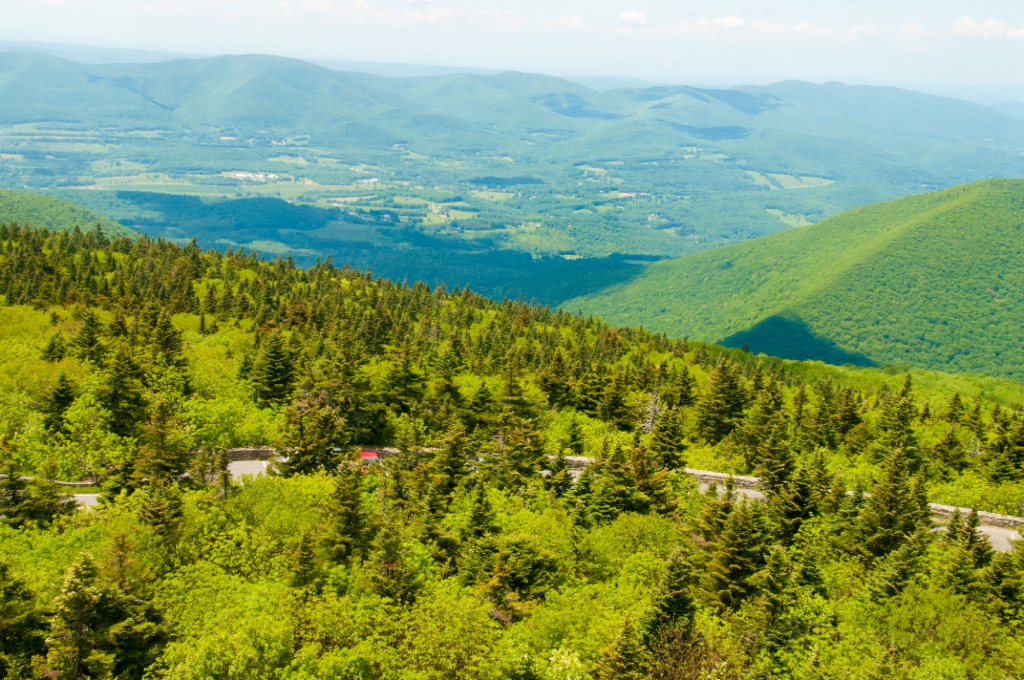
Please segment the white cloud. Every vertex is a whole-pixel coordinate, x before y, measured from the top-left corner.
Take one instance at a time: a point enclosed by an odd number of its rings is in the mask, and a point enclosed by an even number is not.
[[[735,29],[745,26],[745,22],[739,18],[734,16],[731,16],[718,19],[714,19],[712,23],[717,26],[726,29]]]
[[[968,15],[964,15],[953,27],[952,32],[955,35],[985,38],[999,38],[1024,39],[1024,29],[1010,26],[1003,22],[990,19],[980,23]]]
[[[619,15],[619,19],[623,24],[643,26],[648,25],[648,20],[645,13],[641,11],[624,11]]]

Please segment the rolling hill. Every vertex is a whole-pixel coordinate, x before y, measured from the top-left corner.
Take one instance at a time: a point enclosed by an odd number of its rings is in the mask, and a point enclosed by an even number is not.
[[[905,364],[937,369],[1024,378],[1024,181],[990,180],[852,210],[817,224],[747,242],[652,264],[633,280],[565,304],[567,308],[600,315],[612,323],[642,324],[647,328],[738,347],[748,343],[750,350],[787,358],[866,365]]]
[[[822,219],[857,206],[995,176],[1024,177],[1024,122],[988,107],[894,88],[794,82],[726,90],[680,86],[630,87],[597,91],[564,79],[525,73],[454,73],[425,77],[392,77],[329,69],[309,62],[262,55],[167,60],[155,63],[85,64],[39,53],[0,52],[0,186],[40,190],[71,187],[247,198],[256,195],[329,206],[343,200],[441,201],[439,190],[469,216],[438,210],[428,224],[402,218],[408,226],[427,228],[474,244],[481,251],[504,249],[544,255],[603,257],[616,253],[673,256],[749,239]]]
[[[100,225],[108,235],[129,235],[135,232],[108,218],[73,203],[49,196],[0,189],[0,223],[18,222],[19,224],[26,223],[33,227],[55,230],[72,230],[76,225],[86,230]]]

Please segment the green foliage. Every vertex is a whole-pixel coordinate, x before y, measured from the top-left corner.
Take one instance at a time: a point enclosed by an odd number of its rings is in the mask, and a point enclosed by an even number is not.
[[[1021,415],[986,397],[957,417],[922,416],[922,403],[950,403],[954,392],[975,396],[980,382],[923,372],[907,375],[769,360],[512,301],[496,303],[468,291],[400,285],[325,263],[304,271],[291,262],[150,241],[18,229],[9,229],[0,265],[7,304],[0,307],[0,436],[4,466],[0,492],[0,662],[8,676],[227,678],[276,677],[702,677],[841,677],[851,668],[929,675],[937,666],[960,676],[1015,677],[1022,673],[1018,622],[1024,605],[1024,552],[993,555],[976,530],[977,516],[953,519],[944,540],[928,541],[925,500],[958,494],[1011,508],[1020,501]],[[703,495],[680,467],[685,463],[764,475],[768,501],[739,500],[731,483]],[[229,447],[276,445],[278,474],[232,482],[226,473]],[[100,505],[74,512],[54,478],[86,479],[104,490]],[[57,333],[106,351],[44,358],[41,351]],[[942,453],[951,427],[979,453],[961,459]],[[988,382],[1005,405],[1024,400],[1018,385]],[[380,452],[381,464],[364,463],[355,452],[365,446]],[[216,328],[199,320],[217,298]],[[31,276],[13,276],[15,262]]]
[[[819,359],[829,363],[866,365],[895,364],[1019,378],[1023,358],[1007,348],[1017,346],[1009,330],[1023,323],[1016,306],[1007,303],[1021,284],[1013,266],[1024,188],[1018,180],[992,180],[852,210],[813,226],[651,265],[636,279],[595,295],[566,303],[618,323],[641,324],[645,327],[738,347],[747,342],[753,351],[795,359]],[[971,234],[966,248],[963,243],[963,233]]]

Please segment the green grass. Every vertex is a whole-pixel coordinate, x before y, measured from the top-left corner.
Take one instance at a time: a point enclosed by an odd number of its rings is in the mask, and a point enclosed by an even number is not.
[[[815,225],[651,265],[633,281],[566,304],[570,308],[601,315],[613,323],[630,324],[735,346],[748,342],[752,350],[793,358],[823,359],[833,363],[902,364],[951,371],[1024,378],[1024,248],[1024,181],[992,180],[853,210]]]

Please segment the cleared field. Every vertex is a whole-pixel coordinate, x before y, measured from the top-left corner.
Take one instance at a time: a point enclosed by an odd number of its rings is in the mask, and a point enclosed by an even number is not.
[[[769,176],[777,181],[783,189],[790,189],[813,188],[830,185],[835,181],[822,178],[804,176],[796,177],[790,175],[773,173]]]
[[[306,166],[310,164],[308,160],[301,156],[293,156],[284,155],[272,158],[269,158],[268,161],[281,163],[298,166]]]
[[[766,177],[760,173],[755,171],[746,171],[746,173],[754,183],[755,185],[764,186],[771,190],[776,190],[780,188]]]
[[[766,212],[773,215],[786,224],[792,227],[799,227],[813,224],[802,215],[790,214],[777,209],[766,209]]]
[[[510,192],[505,192],[485,190],[473,190],[473,196],[486,200],[497,201],[503,201],[513,197],[515,195]]]

